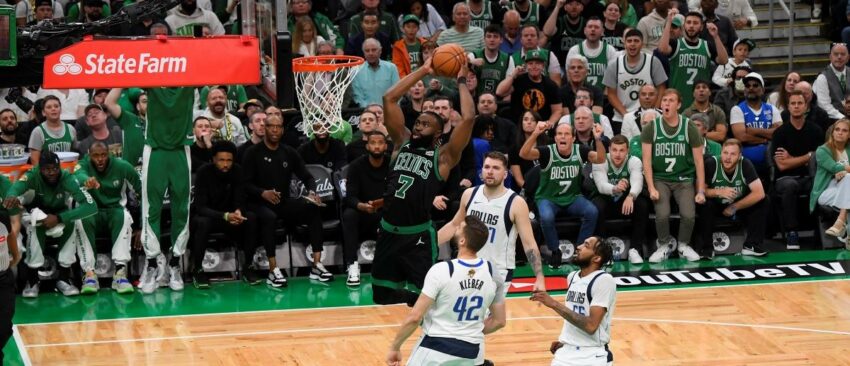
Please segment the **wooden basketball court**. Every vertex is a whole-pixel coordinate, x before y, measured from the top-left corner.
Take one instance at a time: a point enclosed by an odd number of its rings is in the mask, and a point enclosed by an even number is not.
[[[16,341],[24,362],[36,365],[183,365],[192,364],[215,365],[381,365],[388,346],[408,308],[402,305],[390,306],[362,306],[308,310],[269,311],[113,320],[16,325]],[[624,291],[618,293],[611,346],[617,365],[850,365],[850,281],[838,280],[666,290]],[[551,360],[548,346],[560,333],[562,321],[550,310],[519,296],[508,300],[508,326],[487,338],[487,357],[499,365],[548,365]],[[401,351],[407,358],[418,334],[418,330]]]

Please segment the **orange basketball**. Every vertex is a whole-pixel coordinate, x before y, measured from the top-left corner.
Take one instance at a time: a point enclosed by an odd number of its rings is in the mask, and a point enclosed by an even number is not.
[[[433,55],[432,65],[436,75],[446,77],[457,77],[463,63],[467,63],[467,57],[464,50],[460,45],[452,43],[441,46],[436,49]]]

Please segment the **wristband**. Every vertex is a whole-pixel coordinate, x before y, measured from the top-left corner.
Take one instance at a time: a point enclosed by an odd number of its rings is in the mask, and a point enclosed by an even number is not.
[[[229,215],[226,211],[223,215],[223,217],[225,221],[229,221]]]

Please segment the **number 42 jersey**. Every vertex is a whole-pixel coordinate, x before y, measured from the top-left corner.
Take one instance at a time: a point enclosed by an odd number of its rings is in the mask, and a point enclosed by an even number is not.
[[[429,336],[451,338],[480,345],[484,340],[484,321],[492,304],[504,302],[504,281],[494,273],[495,267],[486,260],[477,258],[473,260],[456,259],[438,263],[431,267],[426,276],[422,293],[436,301],[424,318],[422,326],[424,333]]]

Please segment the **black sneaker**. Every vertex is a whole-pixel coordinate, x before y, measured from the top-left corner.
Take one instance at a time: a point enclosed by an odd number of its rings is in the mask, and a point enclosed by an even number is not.
[[[249,268],[244,271],[243,272],[243,280],[248,283],[248,284],[253,286],[254,285],[260,284],[263,280],[263,278],[258,274],[256,270]]]
[[[210,283],[209,278],[207,274],[201,270],[202,271],[197,271],[193,273],[193,284],[195,288],[200,289],[210,289]]]
[[[705,260],[710,260],[714,259],[715,255],[714,251],[713,250],[709,250],[707,251],[702,251],[699,253],[700,257],[700,259]]]
[[[562,263],[562,253],[560,249],[557,249],[553,251],[552,252],[549,258],[549,264],[550,268],[555,269],[561,268],[560,267]]]
[[[767,251],[763,249],[758,245],[744,245],[741,254],[746,256],[750,256],[761,257],[767,255],[768,253]]]

